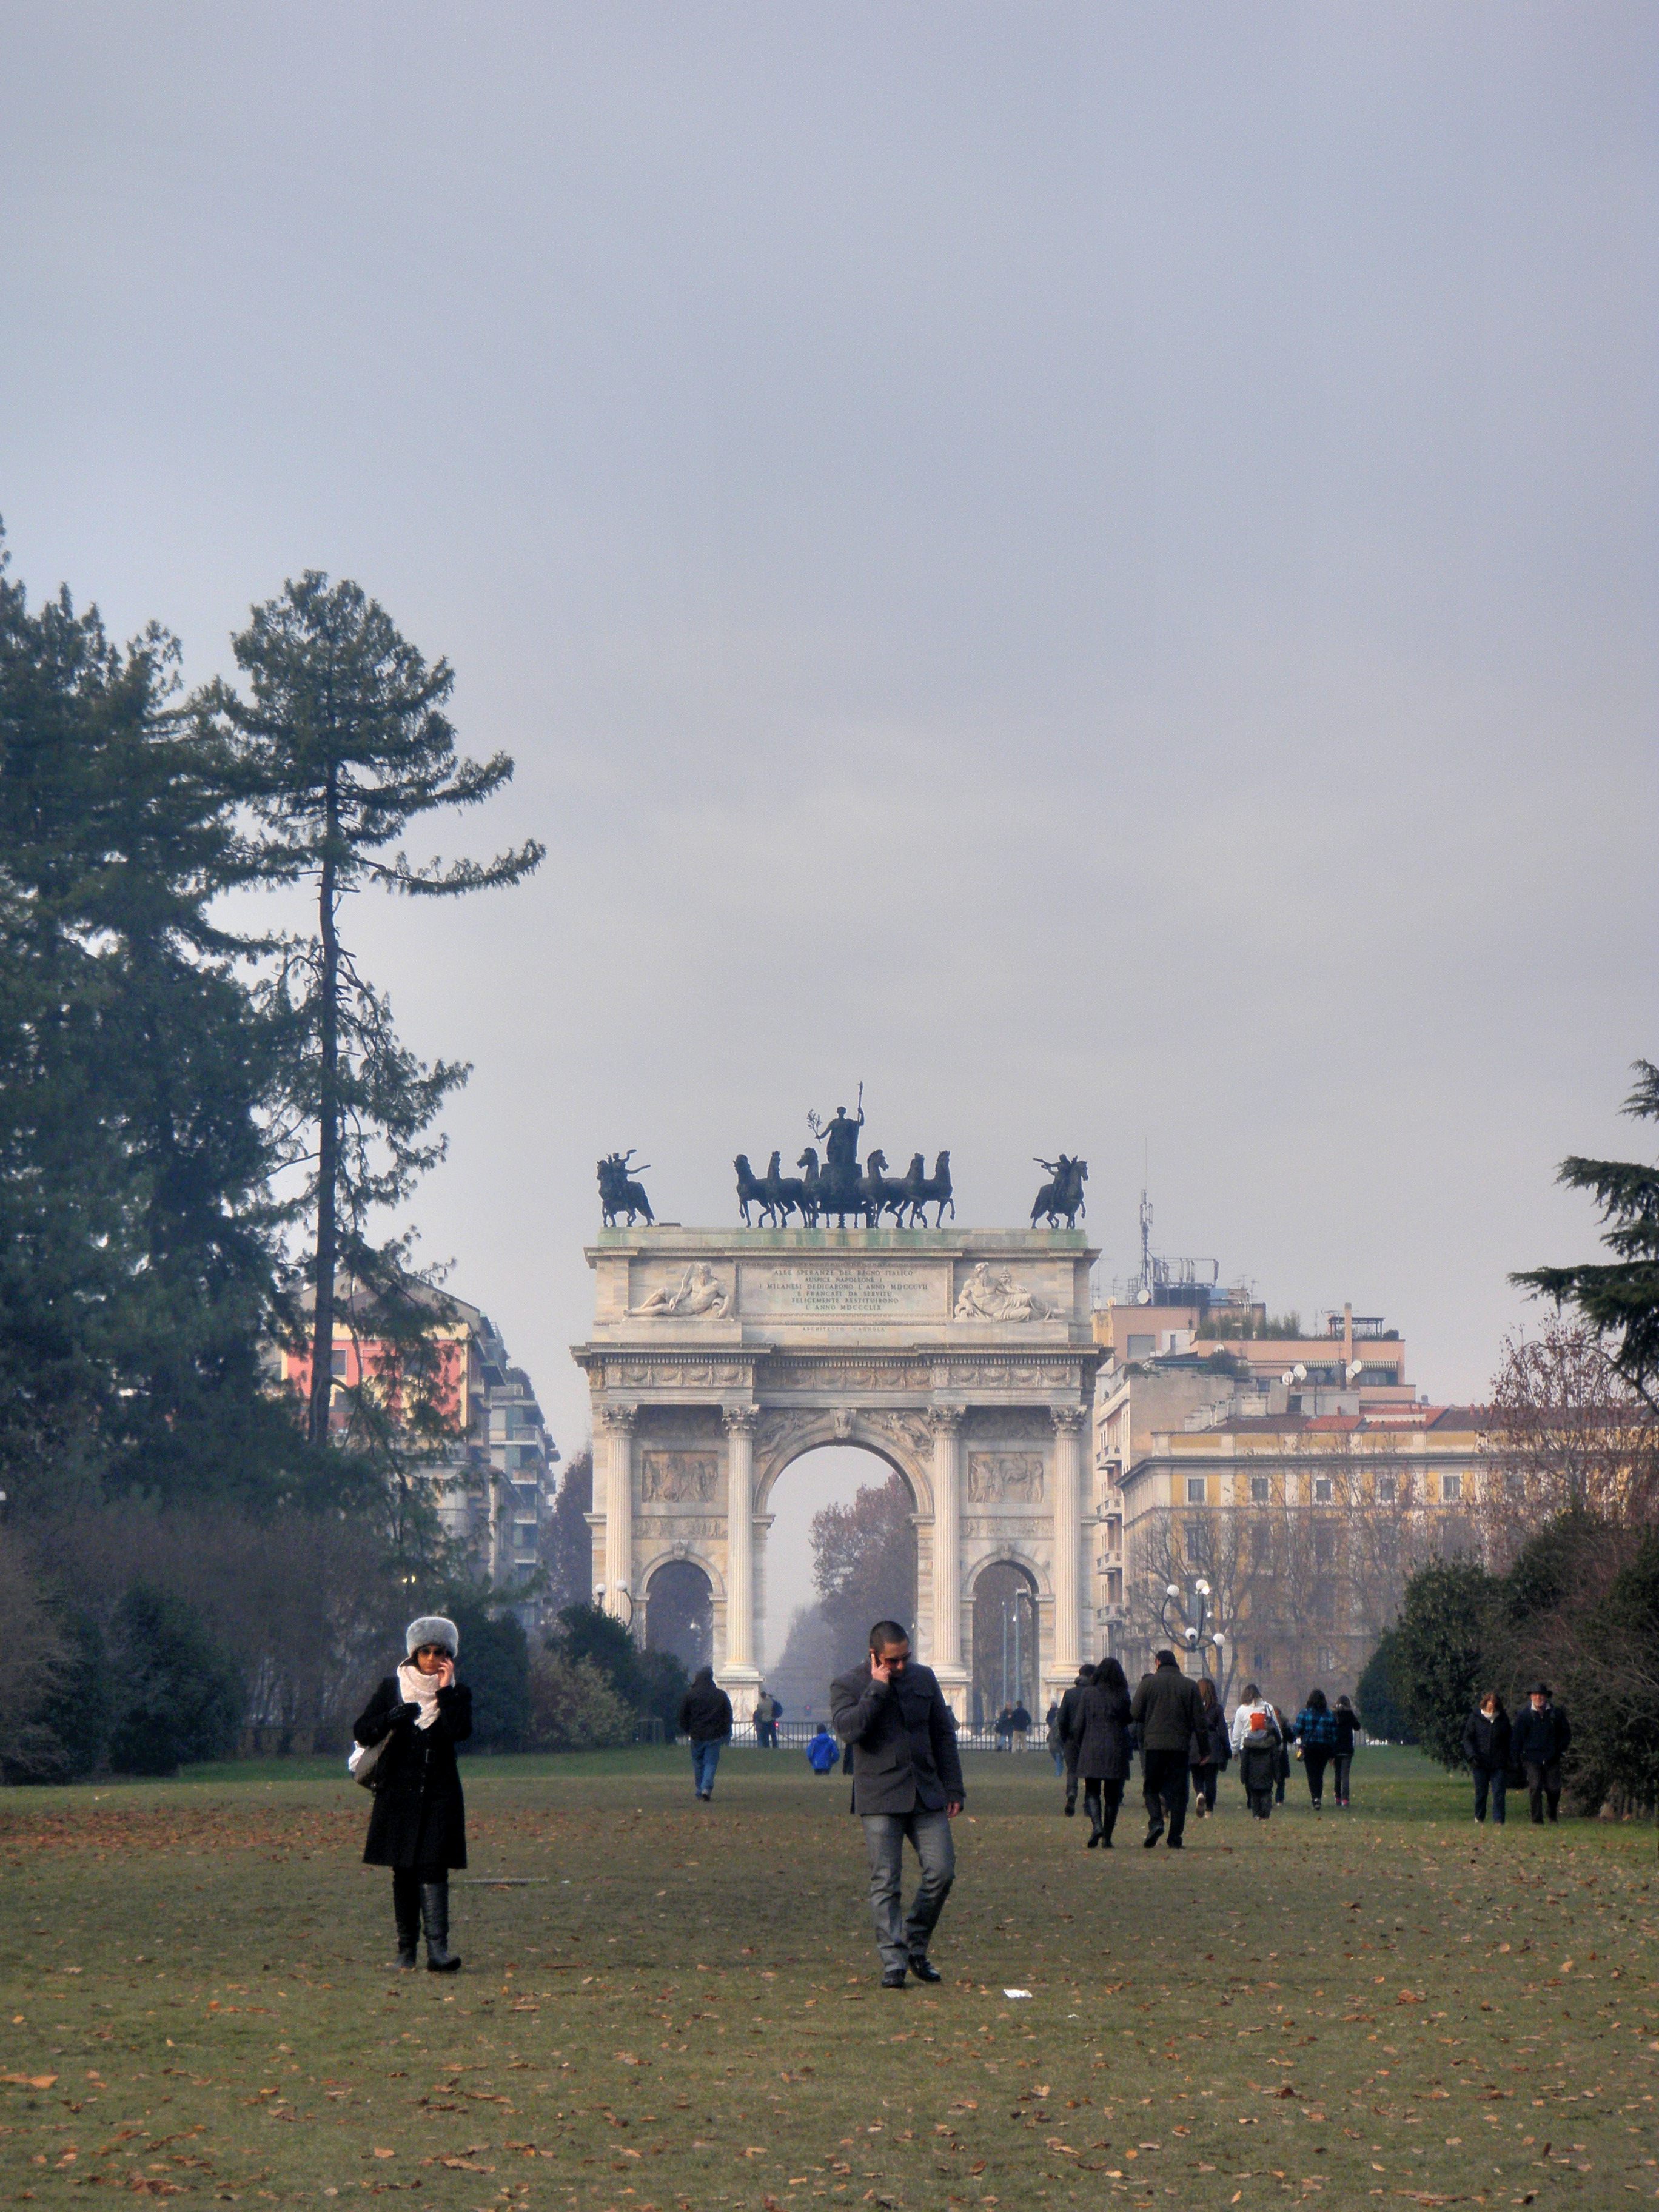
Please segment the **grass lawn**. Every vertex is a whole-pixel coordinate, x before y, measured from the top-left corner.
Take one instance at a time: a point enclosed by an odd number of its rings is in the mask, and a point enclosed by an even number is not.
[[[1001,2205],[1475,2203],[1603,2208],[1659,2197],[1654,1830],[1584,1823],[1476,1831],[1465,1788],[1404,1751],[1361,1753],[1351,1814],[1312,1815],[1302,1794],[1264,1830],[1247,1820],[1236,1784],[1182,1856],[1143,1852],[1128,1813],[1114,1852],[1086,1854],[1045,1759],[970,1758],[956,1887],[935,1947],[942,1987],[881,1992],[865,1905],[862,1845],[842,1777],[817,1780],[797,1753],[727,1753],[712,1807],[694,1803],[683,1750],[466,1763],[473,1869],[453,1893],[460,1977],[392,1976],[388,1875],[356,1864],[368,1802],[330,1763],[221,1769],[176,1784],[0,1793],[0,2172],[5,2202],[64,2203],[92,2188],[261,2204],[416,2191],[419,2205],[652,2208]]]

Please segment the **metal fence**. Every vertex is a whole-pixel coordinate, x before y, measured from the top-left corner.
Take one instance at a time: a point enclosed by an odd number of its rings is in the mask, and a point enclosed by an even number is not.
[[[963,1749],[977,1751],[1048,1753],[1043,1729],[1036,1726],[1023,1736],[1016,1734],[1011,1746],[988,1728],[972,1729],[958,1724],[957,1742]],[[819,1725],[816,1720],[792,1720],[785,1717],[775,1724],[779,1749],[803,1751]],[[757,1747],[758,1734],[752,1722],[734,1725],[730,1741],[734,1747]],[[654,1724],[659,1731],[654,1736],[647,1733],[648,1724],[642,1723],[636,1741],[663,1741],[659,1723]]]

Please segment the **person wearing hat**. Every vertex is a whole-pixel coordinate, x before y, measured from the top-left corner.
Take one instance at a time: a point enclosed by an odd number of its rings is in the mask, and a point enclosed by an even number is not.
[[[1566,1712],[1553,1704],[1550,1687],[1541,1680],[1534,1685],[1511,1727],[1510,1754],[1514,1765],[1522,1770],[1528,1791],[1531,1822],[1542,1825],[1547,1805],[1548,1822],[1558,1821],[1562,1784],[1561,1762],[1572,1738]]]
[[[465,1809],[454,1746],[472,1734],[471,1691],[454,1680],[459,1635],[453,1622],[442,1616],[422,1616],[406,1629],[406,1661],[381,1682],[353,1728],[354,1741],[367,1749],[385,1743],[374,1770],[374,1800],[363,1863],[392,1869],[398,1970],[414,1970],[423,1923],[429,1972],[457,1972],[462,1961],[448,1948],[448,1874],[466,1866]]]
[[[1135,1692],[1130,1717],[1140,1731],[1144,1800],[1149,1818],[1144,1847],[1154,1848],[1164,1834],[1167,1819],[1170,1850],[1182,1850],[1188,1798],[1188,1753],[1194,1734],[1207,1734],[1207,1721],[1197,1682],[1182,1674],[1172,1649],[1157,1650],[1153,1671],[1143,1677]]]

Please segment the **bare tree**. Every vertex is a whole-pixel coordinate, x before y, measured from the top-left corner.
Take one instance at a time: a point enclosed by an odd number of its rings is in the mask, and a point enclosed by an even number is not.
[[[1535,1338],[1516,1334],[1504,1340],[1502,1361],[1493,1381],[1491,1425],[1476,1509],[1488,1565],[1501,1571],[1531,1534],[1566,1512],[1614,1522],[1650,1522],[1659,1507],[1659,1426],[1640,1394],[1626,1380],[1589,1325],[1555,1318]]]

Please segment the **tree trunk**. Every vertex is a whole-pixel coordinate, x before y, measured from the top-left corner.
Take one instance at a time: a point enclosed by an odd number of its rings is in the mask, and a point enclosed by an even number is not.
[[[328,779],[325,842],[319,892],[321,946],[318,1201],[314,1273],[314,1316],[308,1423],[309,1442],[318,1448],[328,1443],[332,1383],[332,1354],[337,1238],[337,1192],[340,1113],[337,1085],[338,1040],[338,945],[337,924],[336,853],[337,805],[336,771],[331,767]]]

